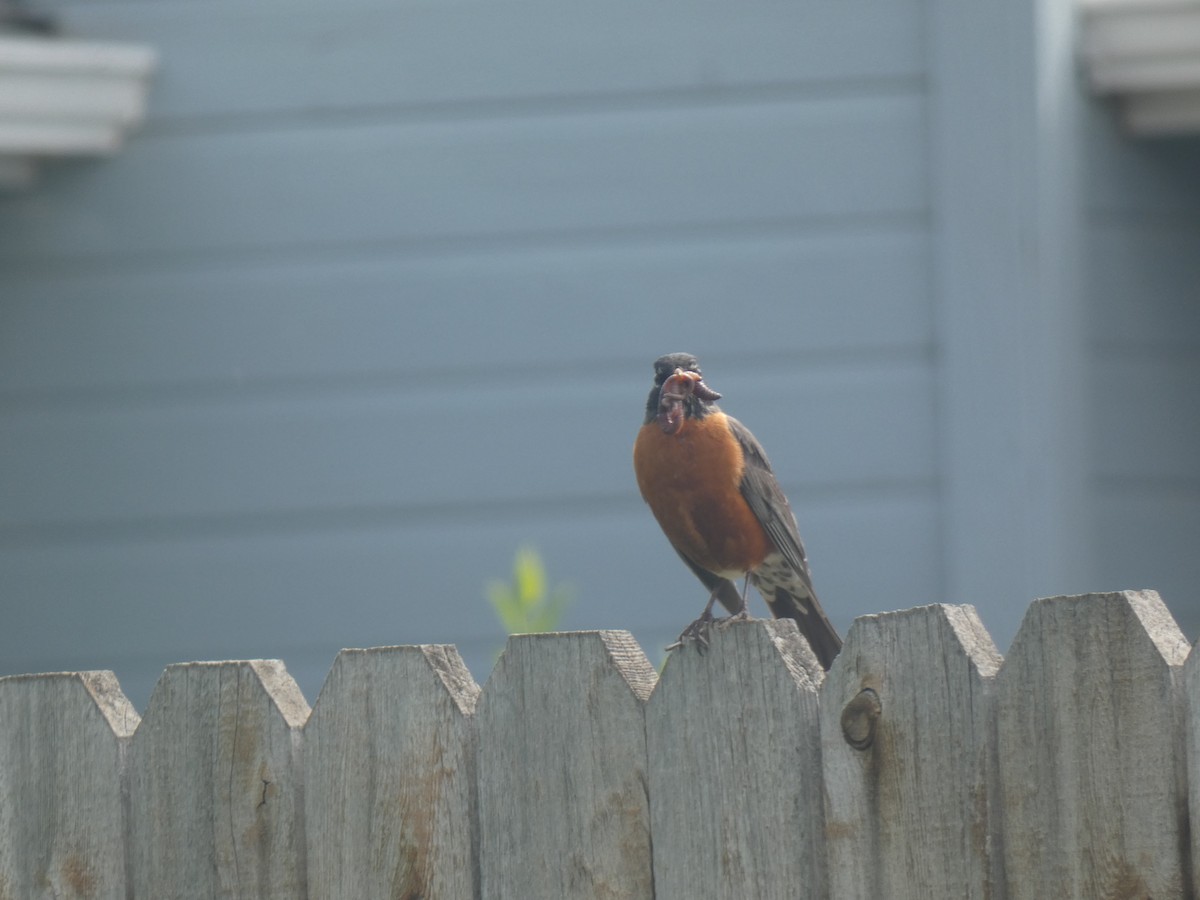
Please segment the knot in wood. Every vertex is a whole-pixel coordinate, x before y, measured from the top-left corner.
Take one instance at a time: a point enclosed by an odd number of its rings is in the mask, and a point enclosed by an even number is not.
[[[841,726],[845,740],[855,750],[865,750],[871,746],[875,738],[877,723],[882,711],[881,701],[876,691],[870,688],[864,688],[844,706],[841,716]]]

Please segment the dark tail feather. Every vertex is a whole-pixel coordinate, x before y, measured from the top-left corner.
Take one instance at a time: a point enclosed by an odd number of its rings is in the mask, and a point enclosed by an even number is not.
[[[721,584],[715,588],[717,595],[717,599],[721,604],[731,615],[739,612],[742,606],[742,592],[735,584],[727,579],[721,578]]]
[[[842,640],[828,619],[815,595],[804,597],[796,597],[782,588],[777,588],[773,600],[768,598],[768,604],[775,618],[789,618],[796,621],[800,631],[807,640],[818,660],[824,669],[829,669],[842,646]]]

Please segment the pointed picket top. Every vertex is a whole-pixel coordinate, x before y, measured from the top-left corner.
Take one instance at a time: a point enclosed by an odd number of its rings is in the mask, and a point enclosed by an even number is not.
[[[1000,863],[991,840],[990,753],[989,693],[1002,659],[972,606],[936,605],[857,618],[821,690],[821,725],[832,897],[872,900],[882,897],[981,898],[999,895]]]
[[[136,709],[125,695],[114,672],[106,670],[66,673],[68,677],[75,678],[95,704],[97,710],[109,725],[116,737],[125,738],[132,736],[140,721],[140,717]]]
[[[0,897],[126,898],[124,859],[125,813],[120,799],[125,746],[138,723],[138,716],[110,670],[0,677]]]
[[[124,694],[116,675],[111,670],[90,670],[17,675],[0,677],[0,690],[14,692],[5,696],[8,702],[23,708],[33,702],[40,702],[40,694],[77,695],[88,698],[117,738],[128,738],[134,733],[140,720],[137,710]],[[15,710],[11,707],[3,711],[10,714]],[[0,719],[0,729],[4,728],[4,719]]]
[[[647,708],[651,819],[653,829],[655,886],[658,897],[716,898],[752,897],[764,900],[795,898],[801,884],[804,896],[827,897],[817,691],[825,674],[792,620],[721,623],[709,630],[707,647],[692,641],[672,653]]]
[[[478,797],[482,896],[501,898],[553,897],[568,900],[599,897],[653,898],[651,851],[647,795],[644,703],[656,682],[656,674],[632,636],[623,630],[511,636],[475,708],[478,740]]]
[[[444,644],[343,650],[338,654],[304,729],[305,810],[307,831],[308,897],[317,900],[350,897],[472,897],[478,895],[475,816],[475,742],[472,715],[480,691],[455,648]]]
[[[131,863],[134,895],[149,897],[177,896],[181,885],[187,885],[187,896],[302,897],[304,889],[301,773],[296,756],[300,730],[310,711],[303,696],[280,660],[183,663],[169,666],[155,685],[144,717],[130,745]]]
[[[1004,810],[1003,844],[1011,898],[1185,897],[1187,810],[1182,670],[1189,646],[1161,599],[1151,590],[1040,599],[1029,608],[996,682],[999,788]]]

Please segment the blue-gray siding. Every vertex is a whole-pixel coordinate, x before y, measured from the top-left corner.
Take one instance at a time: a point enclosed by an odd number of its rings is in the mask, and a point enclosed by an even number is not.
[[[150,122],[113,161],[58,166],[34,192],[0,199],[0,569],[4,589],[0,671],[112,666],[140,704],[163,664],[183,658],[282,655],[312,698],[339,646],[456,641],[481,680],[502,637],[481,595],[485,579],[505,575],[519,543],[536,543],[555,576],[578,587],[566,626],[631,628],[651,649],[671,638],[705,600],[636,497],[629,459],[654,356],[683,348],[700,354],[711,382],[764,442],[797,510],[821,594],[840,627],[861,613],[965,597],[947,594],[945,332],[939,324],[937,220],[945,203],[931,169],[939,128],[930,106],[929,18],[938,9],[914,2],[601,4],[583,7],[544,2],[395,4],[128,0],[55,4],[76,33],[151,42],[163,53]],[[982,610],[1003,643],[1027,598]],[[1134,587],[1116,565],[1078,589]],[[1114,493],[1102,461],[1094,481],[1103,500]],[[1196,266],[1162,276],[1167,297]],[[1145,579],[1172,600],[1169,570]],[[1096,362],[1096,383],[1122,375]],[[1153,350],[1134,365],[1160,365]]]
[[[1093,402],[1092,441],[1095,450],[1093,476],[1096,510],[1093,523],[1098,579],[1158,587],[1193,640],[1200,629],[1200,551],[1200,313],[1200,138],[1179,138],[1137,142],[1123,136],[1109,117],[1095,113],[1088,123],[1091,147],[1087,200],[1088,300],[1092,307],[1088,337]]]

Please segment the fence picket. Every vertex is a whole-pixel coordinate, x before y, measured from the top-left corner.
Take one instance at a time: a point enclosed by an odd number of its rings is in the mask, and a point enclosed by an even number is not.
[[[1156,592],[1127,592],[1042,599],[1029,607],[996,683],[1000,799],[1004,818],[1003,840],[1009,898],[1151,898],[1166,900],[1191,895],[1184,879],[1188,828],[1181,681],[1189,646]]]
[[[153,690],[145,715],[130,746],[131,847],[134,896],[180,900],[231,897],[279,900],[304,897],[304,846],[297,751],[299,730],[310,710],[282,663],[272,660],[177,664],[168,667]]]
[[[1185,732],[1187,785],[1190,828],[1190,846],[1187,851],[1190,862],[1190,886],[1193,896],[1200,896],[1200,654],[1193,648],[1184,665],[1183,676],[1185,699]]]
[[[562,634],[519,635],[511,637],[477,705],[481,895],[489,900],[547,898],[652,898],[651,851],[647,794],[644,703],[654,685],[655,674],[638,645],[626,631],[604,631]]]
[[[343,897],[470,900],[831,897],[835,900],[1024,900],[1028,898],[1163,900],[1200,896],[1200,660],[1156,593],[1131,591],[1038,600],[1030,608],[1004,661],[971,607],[938,605],[859,618],[829,673],[824,673],[792,621],[726,622],[671,654],[660,679],[627,631],[513,635],[485,688],[479,689],[452,646],[428,645],[341,651],[312,712],[281,662],[267,660],[177,664],[166,668],[140,721],[110,671],[0,677],[0,900],[209,900],[332,900]]]
[[[111,671],[0,677],[0,898],[75,898],[91,900],[123,900],[126,896],[125,845],[128,816],[121,799],[126,745],[138,722],[138,715],[121,691]]]
[[[832,896],[849,900],[926,900],[1000,897],[999,853],[993,854],[989,784],[994,784],[989,694],[1001,657],[972,607],[939,605],[858,618],[848,633],[846,643],[821,689],[821,720],[824,780],[828,801],[827,831]],[[859,723],[871,708],[878,701],[878,716]]]
[[[304,729],[305,818],[307,833],[308,895],[311,900],[384,897],[477,898],[478,874],[474,821],[475,755],[472,715],[479,690],[454,646],[425,645],[342,651],[337,657]]]
[[[737,897],[794,899],[803,885],[803,896],[827,896],[823,832],[823,809],[816,691],[824,673],[792,620],[736,622],[711,628],[707,650],[693,643],[673,652],[647,708],[647,741],[650,758],[650,798],[656,896],[694,900]]]

